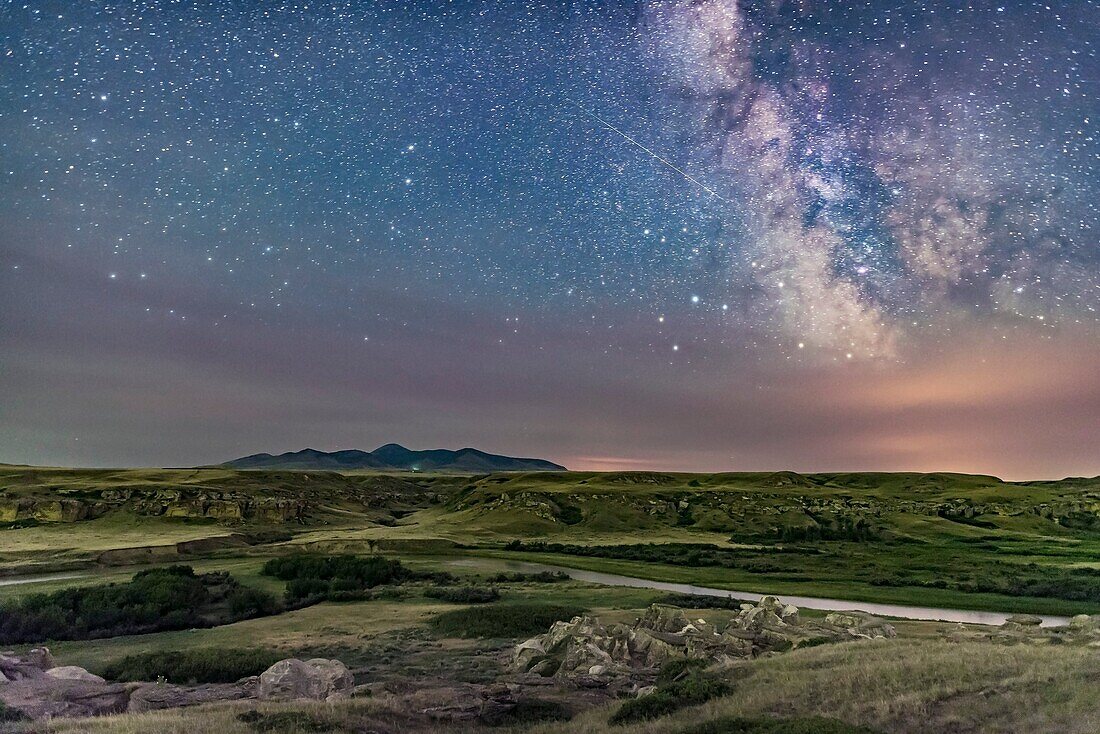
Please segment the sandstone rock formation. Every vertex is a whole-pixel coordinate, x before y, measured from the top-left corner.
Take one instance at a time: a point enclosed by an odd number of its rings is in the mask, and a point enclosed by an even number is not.
[[[629,676],[639,671],[651,671],[672,660],[684,658],[726,663],[801,646],[865,638],[888,638],[896,636],[892,626],[868,614],[857,612],[831,615],[823,622],[803,622],[796,607],[784,604],[774,597],[765,596],[756,604],[744,604],[737,616],[720,630],[703,619],[688,619],[681,608],[653,604],[632,626],[621,624],[606,626],[598,618],[586,616],[555,623],[548,632],[517,645],[512,654],[512,667],[520,672],[567,680],[584,687],[602,684],[615,677]]]

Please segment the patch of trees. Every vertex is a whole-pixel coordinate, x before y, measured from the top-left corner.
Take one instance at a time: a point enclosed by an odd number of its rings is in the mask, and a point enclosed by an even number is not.
[[[426,597],[453,603],[477,604],[493,602],[500,599],[500,593],[496,588],[486,587],[465,586],[467,587],[435,587],[427,589],[424,593]]]
[[[587,557],[598,557],[695,567],[718,567],[735,568],[753,573],[771,573],[787,570],[786,566],[774,560],[785,553],[801,553],[813,551],[771,549],[763,551],[748,549],[728,549],[706,544],[679,543],[606,545],[588,546],[565,544],[553,542],[514,540],[505,545],[505,550],[573,555]]]
[[[563,524],[570,525],[576,525],[583,521],[584,517],[581,509],[575,506],[559,503],[559,511],[556,516]]]
[[[446,572],[426,573],[412,571],[396,560],[378,556],[361,557],[352,555],[294,555],[268,560],[261,573],[287,582],[285,597],[289,604],[302,606],[323,601],[351,601],[369,599],[372,595],[371,590],[380,586],[399,585],[409,581],[424,580],[442,584],[454,582],[454,577]]]
[[[430,625],[437,634],[445,637],[512,638],[543,633],[556,621],[567,620],[584,613],[584,608],[571,605],[533,602],[514,602],[459,609],[441,613],[430,620]]]
[[[784,526],[777,528],[776,537],[781,542],[848,541],[853,542],[865,542],[879,539],[879,533],[866,519],[847,516],[841,516],[831,520],[818,520],[814,525],[798,526]]]
[[[139,572],[127,583],[65,589],[49,593],[33,594],[0,604],[0,644],[30,643],[45,640],[80,640],[201,627],[208,627],[276,613],[281,610],[279,602],[267,592],[243,586],[226,572],[198,574],[189,566],[177,565]]]
[[[968,593],[991,593],[1012,596],[1050,598],[1072,601],[1100,602],[1100,569],[1084,567],[1065,569],[1031,563],[1019,565],[1004,564],[983,569],[982,574],[930,579],[903,573],[881,574],[872,578],[870,583],[877,586],[938,588]]]

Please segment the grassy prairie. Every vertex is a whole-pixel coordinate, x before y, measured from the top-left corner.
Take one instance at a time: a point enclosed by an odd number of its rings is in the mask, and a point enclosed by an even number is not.
[[[1005,647],[986,644],[901,640],[881,643],[868,642],[811,648],[756,661],[736,676],[732,694],[658,720],[610,729],[608,719],[618,704],[613,703],[582,712],[567,723],[537,725],[523,730],[533,734],[602,734],[611,730],[625,734],[677,734],[693,726],[730,715],[749,718],[826,716],[884,732],[911,734],[1057,732],[1064,734],[1088,734],[1100,730],[1100,708],[1096,706],[1094,681],[1100,676],[1100,659],[1091,650],[1025,646]],[[250,734],[255,731],[236,717],[251,708],[267,713],[295,711],[329,725],[337,732],[380,730],[415,732],[469,731],[468,724],[412,723],[388,694],[369,699],[323,704],[237,704],[81,721],[53,721],[38,731],[137,734],[152,731],[185,734]],[[307,731],[290,727],[279,731]]]
[[[0,573],[67,571],[85,576],[0,588],[0,601],[35,593],[127,580],[139,568],[183,562],[201,572],[228,571],[243,584],[281,595],[285,583],[260,573],[265,559],[289,553],[387,553],[418,571],[447,571],[480,586],[508,560],[524,560],[653,579],[748,591],[969,609],[1058,614],[1100,613],[1100,481],[1087,479],[1012,484],[989,477],[943,474],[664,474],[648,472],[512,474],[469,476],[203,470],[71,470],[0,467]],[[897,641],[822,646],[752,661],[729,671],[731,694],[653,722],[616,727],[615,732],[673,734],[721,717],[830,717],[884,732],[1100,732],[1100,710],[1091,694],[1100,675],[1100,659],[1091,648],[946,641],[944,624],[899,622]],[[461,621],[466,607],[425,596],[426,585],[397,586],[369,601],[327,602],[225,626],[50,644],[59,662],[102,671],[104,665],[138,653],[256,648],[290,656],[342,658],[372,685],[371,698],[324,704],[230,704],[150,714],[34,724],[34,732],[169,732],[243,734],[261,730],[237,717],[253,709],[277,731],[468,731],[468,725],[427,724],[401,700],[427,680],[490,684],[502,677],[511,639],[463,639],[431,622],[444,612]],[[498,584],[503,605],[519,602],[590,610],[610,622],[630,622],[662,594],[658,591],[567,582]],[[532,733],[603,732],[617,704],[579,705],[574,721],[536,725]],[[733,612],[713,609],[691,612],[720,624]],[[406,687],[388,687],[396,675]]]
[[[279,650],[287,656],[325,651],[351,663],[362,660],[369,641],[381,635],[424,629],[433,616],[462,607],[425,597],[422,588],[413,587],[404,591],[404,598],[318,604],[276,615],[209,628],[114,637],[109,639],[50,642],[49,646],[59,660],[95,670],[130,655],[186,649],[218,649],[245,646]],[[634,611],[618,612],[643,608],[661,596],[660,592],[645,589],[611,588],[571,581],[549,584],[501,584],[502,603],[517,602],[549,603],[586,609],[615,618],[620,613],[623,620],[633,619]],[[250,559],[246,561],[217,561],[193,564],[197,571],[228,570],[243,583],[281,594],[285,583],[259,573],[262,560]],[[441,567],[436,559],[402,558],[406,566],[419,570],[433,570]],[[463,583],[477,583],[482,576],[459,573]],[[115,575],[114,580],[127,580],[130,574]],[[14,589],[32,587],[9,587],[8,594],[15,597]]]
[[[439,553],[460,544],[466,553],[494,554],[514,538],[592,547],[639,543],[698,544],[745,551],[745,558],[723,567],[695,567],[674,554],[640,564],[569,554],[559,557],[521,557],[663,580],[702,583],[725,588],[950,607],[1067,614],[1100,611],[1100,480],[1072,479],[1059,482],[1005,483],[993,477],[950,474],[691,474],[558,472],[455,476],[442,475],[226,470],[71,470],[10,467],[0,469],[0,510],[26,517],[0,528],[0,569],[9,573],[219,557],[230,559],[301,550],[326,552],[419,551]],[[271,530],[286,536],[247,546],[242,537]],[[276,502],[293,520],[257,511],[260,502]],[[57,521],[80,510],[91,519]]]
[[[1057,732],[1072,734],[1100,731],[1100,711],[1093,695],[1094,681],[1100,673],[1100,658],[1088,650],[981,644],[959,644],[924,640],[857,643],[808,649],[754,662],[747,676],[736,681],[733,694],[656,722],[623,728],[624,734],[672,734],[689,725],[724,716],[826,716],[888,732],[939,734],[946,731],[1016,734],[1023,732]],[[565,724],[534,727],[531,734],[594,734],[608,731],[605,711],[591,711]]]

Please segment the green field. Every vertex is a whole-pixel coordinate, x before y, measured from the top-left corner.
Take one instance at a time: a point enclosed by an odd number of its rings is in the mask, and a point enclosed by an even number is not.
[[[261,572],[267,559],[294,554],[383,554],[419,574],[452,574],[451,586],[498,589],[500,605],[529,604],[588,610],[606,620],[629,622],[664,593],[651,589],[601,586],[572,580],[549,583],[491,581],[511,561],[519,560],[734,590],[964,609],[1071,615],[1100,613],[1100,481],[1081,479],[1013,484],[987,477],[941,474],[745,474],[563,473],[462,476],[404,474],[198,470],[74,470],[4,467],[0,469],[0,574],[63,573],[72,577],[0,586],[0,604],[37,594],[127,582],[137,570],[175,563],[191,565],[198,573],[227,572],[241,584],[283,598],[287,583]],[[725,716],[826,716],[883,731],[1011,731],[1012,717],[1033,716],[1037,730],[1096,731],[1096,714],[1078,690],[1096,665],[1083,649],[1032,648],[947,640],[951,625],[898,621],[900,641],[805,650],[752,662],[731,695],[648,724],[616,728],[621,731],[676,732]],[[432,597],[431,582],[414,582],[384,590],[365,600],[315,603],[268,616],[210,627],[90,640],[47,641],[59,661],[98,671],[140,654],[249,648],[287,657],[336,656],[372,685],[372,697],[328,706],[263,704],[260,713],[305,712],[336,731],[360,731],[369,722],[407,731],[423,730],[407,714],[407,681],[490,683],[505,673],[500,665],[515,640],[464,636],[432,622],[438,615],[464,607]],[[221,706],[71,723],[59,719],[40,731],[136,731],[251,732],[238,718],[240,705]],[[614,704],[600,703],[566,724],[539,723],[531,732],[604,732]],[[719,624],[733,612],[702,608],[695,613]],[[985,695],[987,690],[1012,691],[1009,697]]]
[[[193,558],[260,556],[299,549],[354,553],[382,549],[500,555],[508,542],[521,539],[527,546],[509,557],[734,589],[937,606],[1060,614],[1100,611],[1100,481],[1078,479],[1059,482],[1004,483],[991,477],[942,474],[766,474],[544,473],[456,476],[313,472],[236,472],[222,469],[182,470],[86,471],[7,468],[0,470],[0,508],[8,507],[7,529],[0,530],[0,569],[8,573],[126,566]],[[639,543],[661,545],[639,563],[613,549]],[[723,552],[718,563],[700,563],[684,551],[693,544]],[[529,552],[541,540],[552,552]],[[275,501],[291,519],[271,513]]]

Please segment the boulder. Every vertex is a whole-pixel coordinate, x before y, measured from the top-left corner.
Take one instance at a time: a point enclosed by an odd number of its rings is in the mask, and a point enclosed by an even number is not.
[[[644,616],[637,622],[636,626],[650,630],[667,633],[680,634],[692,626],[681,609],[665,605],[653,604],[647,610]]]
[[[879,638],[896,638],[896,631],[894,627],[881,619],[865,612],[853,611],[855,612],[834,612],[826,616],[825,620],[826,624],[841,628],[853,637],[874,639]]]
[[[45,671],[45,675],[51,678],[62,680],[82,681],[92,683],[106,683],[105,679],[97,675],[91,673],[82,667],[76,666],[61,666],[51,668]]]
[[[78,717],[99,716],[125,712],[132,687],[124,684],[107,684],[81,680],[57,679],[43,675],[35,679],[27,679],[1,686],[0,700],[8,707],[16,710],[33,719],[52,717]]]
[[[534,638],[519,644],[515,649],[512,656],[513,667],[523,671],[529,670],[534,663],[545,655],[546,652],[542,643],[539,639]]]
[[[40,665],[39,661],[34,661],[16,656],[10,653],[1,653],[0,658],[0,673],[9,681],[17,681],[41,677],[44,673],[44,669]]]
[[[1085,614],[1078,614],[1071,618],[1068,627],[1079,630],[1090,630],[1096,628],[1100,623],[1100,616],[1092,616]]]
[[[260,698],[275,699],[304,699],[323,700],[331,696],[343,694],[352,688],[354,682],[351,673],[341,661],[317,658],[306,661],[295,659],[288,659],[277,662],[260,675],[257,693]]]
[[[39,668],[44,671],[48,670],[55,667],[55,662],[48,647],[44,647],[31,648],[23,658],[26,662]]]
[[[1006,620],[1005,625],[1021,628],[1025,628],[1040,627],[1042,623],[1042,618],[1036,615],[1024,614],[1010,615]]]

